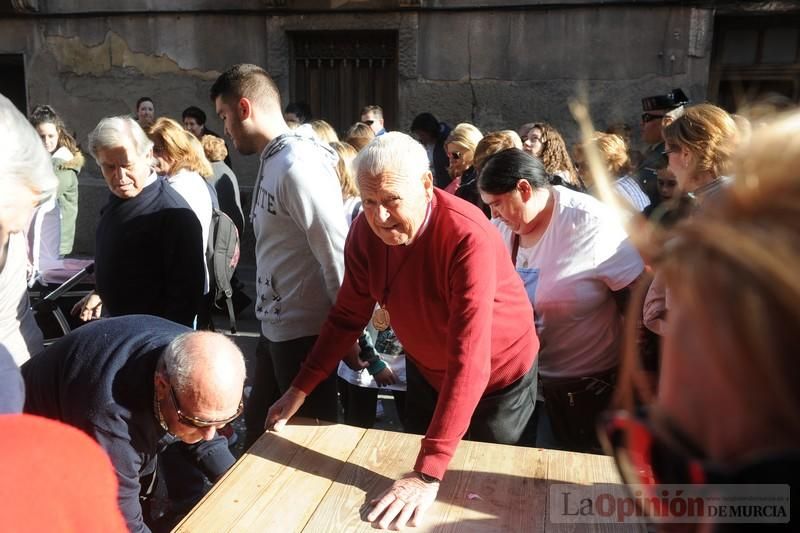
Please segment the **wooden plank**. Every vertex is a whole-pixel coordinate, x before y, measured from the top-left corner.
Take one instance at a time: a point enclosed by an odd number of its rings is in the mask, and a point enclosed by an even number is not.
[[[547,464],[547,456],[540,450],[465,441],[461,443],[442,484],[437,501],[428,512],[420,531],[473,531],[478,532],[539,531],[545,516],[546,495],[543,490]],[[307,525],[306,531],[375,531],[365,519],[369,501],[391,485],[392,481],[411,471],[420,445],[420,436],[375,430],[369,430]]]
[[[366,513],[369,507],[369,501],[391,486],[392,482],[412,469],[422,436],[378,430],[368,430],[342,470],[323,501],[313,514],[306,527],[307,532],[374,531],[370,523],[366,522]]]
[[[270,522],[280,520],[279,531],[301,530],[311,512],[325,493],[364,433],[364,429],[310,420],[296,419],[280,433],[265,433],[239,460],[173,531],[181,533],[200,533],[230,531],[261,531],[268,530],[259,521],[265,513]]]
[[[567,452],[555,450],[545,450],[548,457],[548,470],[547,475],[548,481],[545,493],[547,500],[545,526],[543,530],[550,533],[585,532],[646,532],[646,527],[641,524],[584,524],[554,523],[550,516],[550,486],[554,484],[569,483],[584,485],[621,485],[622,483],[612,457],[590,454]]]
[[[345,465],[348,458],[357,446],[365,433],[365,429],[336,424],[328,426],[324,431],[304,436],[303,443],[296,443],[300,448],[296,454],[279,473],[270,485],[268,493],[264,493],[237,521],[232,529],[238,532],[291,531],[301,531]]]

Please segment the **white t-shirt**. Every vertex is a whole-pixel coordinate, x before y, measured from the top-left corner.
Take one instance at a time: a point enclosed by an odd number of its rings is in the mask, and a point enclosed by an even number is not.
[[[527,268],[534,278],[538,268],[538,281],[530,292],[540,341],[539,372],[546,377],[577,377],[599,373],[619,364],[621,340],[621,316],[612,294],[633,282],[643,272],[643,263],[613,211],[593,197],[557,185],[553,188],[554,208],[550,223],[538,243],[530,248],[518,248],[517,267],[523,277]],[[492,222],[497,226],[511,251],[514,233],[502,222],[496,219]]]
[[[211,193],[207,184],[203,177],[196,172],[187,170],[180,170],[174,175],[166,177],[166,181],[184,198],[200,222],[202,230],[202,250],[204,259],[209,236],[211,219],[212,215],[212,202]],[[204,285],[204,294],[209,293],[209,275],[207,263],[204,261],[205,280]]]

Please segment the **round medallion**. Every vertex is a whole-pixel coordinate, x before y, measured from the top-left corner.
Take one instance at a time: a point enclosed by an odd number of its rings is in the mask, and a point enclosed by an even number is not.
[[[382,307],[380,307],[374,311],[372,319],[372,323],[376,330],[380,331],[384,331],[389,328],[390,322],[390,316],[388,310]]]

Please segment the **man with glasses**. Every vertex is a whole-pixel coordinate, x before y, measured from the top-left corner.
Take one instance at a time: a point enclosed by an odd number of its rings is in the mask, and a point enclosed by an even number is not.
[[[384,128],[384,124],[383,109],[378,105],[368,105],[361,109],[361,122],[368,125],[373,131],[377,137],[387,132]]]
[[[647,97],[642,99],[641,132],[643,141],[647,146],[640,164],[635,173],[642,188],[649,197],[652,205],[657,205],[660,199],[657,187],[657,171],[668,166],[664,154],[664,142],[662,136],[662,121],[666,114],[689,103],[689,99],[681,89],[677,88],[667,94]]]
[[[119,484],[119,504],[131,532],[149,531],[150,517],[145,515],[140,499],[152,493],[157,458],[169,444],[179,441],[186,443],[187,453],[213,483],[234,463],[225,438],[216,434],[216,430],[231,422],[241,413],[245,368],[241,352],[229,339],[217,333],[193,331],[183,326],[153,316],[134,315],[95,321],[70,333],[23,366],[22,371],[27,393],[25,412],[54,419],[79,428],[95,439],[108,454],[116,471]]]

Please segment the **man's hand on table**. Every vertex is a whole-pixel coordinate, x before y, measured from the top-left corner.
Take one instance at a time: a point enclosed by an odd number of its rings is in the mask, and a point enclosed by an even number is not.
[[[392,486],[380,496],[370,502],[373,507],[367,516],[367,520],[374,523],[377,521],[378,528],[387,529],[394,521],[394,529],[401,529],[408,524],[415,527],[421,524],[424,515],[434,502],[438,493],[439,481],[429,482],[424,481],[416,471],[394,482]]]
[[[285,425],[288,420],[294,415],[304,402],[307,395],[302,391],[294,387],[290,387],[270,408],[267,415],[265,425],[266,430],[280,431]]]

